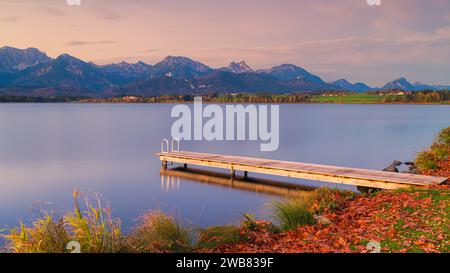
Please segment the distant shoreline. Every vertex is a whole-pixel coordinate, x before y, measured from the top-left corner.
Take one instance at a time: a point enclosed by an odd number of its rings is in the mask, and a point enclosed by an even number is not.
[[[240,101],[221,102],[215,101],[204,101],[203,104],[258,104],[268,104],[291,105],[450,105],[450,101],[444,102],[422,102],[400,103],[391,102],[387,103],[363,103],[365,102],[357,103],[336,103],[314,102],[296,102],[292,103],[286,102],[252,102],[252,103]],[[25,102],[21,101],[7,101],[9,102],[0,101],[0,105],[15,104],[125,104],[129,105],[136,104],[186,104],[193,104],[193,101],[182,101],[160,102],[112,102],[108,101],[100,102],[73,101],[29,101]]]
[[[92,103],[125,104],[164,103],[169,104],[192,103],[195,96],[201,96],[204,104],[211,103],[221,104],[226,103],[257,104],[382,104],[403,105],[407,104],[414,105],[450,105],[450,91],[425,91],[409,92],[397,90],[395,91],[375,91],[362,93],[340,92],[318,92],[304,93],[282,94],[267,94],[263,93],[259,94],[245,93],[217,94],[196,94],[174,95],[145,96],[133,95],[125,95],[105,98],[97,97],[69,96],[29,96],[7,95],[0,95],[0,103]]]

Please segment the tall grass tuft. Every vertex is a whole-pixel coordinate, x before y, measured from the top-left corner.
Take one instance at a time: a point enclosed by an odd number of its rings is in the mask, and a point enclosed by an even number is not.
[[[309,199],[309,204],[311,211],[317,214],[321,214],[326,210],[335,210],[340,208],[346,201],[350,200],[355,197],[355,193],[348,191],[335,189],[331,189],[326,187],[321,187],[310,193]]]
[[[81,210],[78,199],[79,193],[76,189],[73,193],[75,207],[74,211],[67,214],[65,218],[69,230],[72,235],[74,240],[80,243],[82,252],[99,253],[113,253],[120,252],[124,246],[121,234],[121,224],[119,220],[112,217],[110,208],[102,206],[102,202],[98,194],[94,193],[90,196],[85,197],[85,211]]]
[[[353,192],[334,189],[330,189],[325,187],[321,187],[313,191],[307,192],[302,192],[294,198],[283,201],[278,201],[273,204],[274,217],[279,223],[281,229],[286,230],[294,229],[300,226],[314,224],[315,222],[314,214],[321,214],[327,210],[335,210],[341,208],[348,200],[352,199],[355,195]]]
[[[226,225],[224,226],[214,226],[202,229],[201,229],[198,237],[198,241],[196,245],[196,249],[202,250],[203,249],[212,249],[218,246],[223,245],[227,245],[236,244],[241,241],[240,229],[238,227],[231,225]]]
[[[307,207],[304,202],[298,199],[293,199],[282,202],[278,201],[274,203],[273,207],[274,211],[274,218],[279,222],[281,230],[290,230],[295,229],[300,226],[307,225],[311,225],[315,222],[313,213]]]
[[[192,229],[186,227],[181,224],[172,216],[168,216],[158,210],[145,213],[140,219],[140,224],[137,226],[129,237],[128,245],[132,246],[133,251],[140,252],[189,252],[193,250],[193,240]]]
[[[62,253],[66,252],[66,245],[71,240],[70,236],[65,228],[64,220],[55,221],[52,215],[46,213],[44,217],[33,222],[32,227],[26,227],[21,221],[20,228],[11,229],[9,235],[4,236],[8,242],[6,247],[6,251],[18,253]]]

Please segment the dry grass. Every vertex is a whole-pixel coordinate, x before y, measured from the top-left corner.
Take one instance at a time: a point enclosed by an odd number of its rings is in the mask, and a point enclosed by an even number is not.
[[[307,225],[311,225],[315,223],[314,219],[314,215],[322,214],[325,211],[330,210],[334,210],[340,207],[348,200],[354,197],[356,195],[349,191],[336,190],[323,187],[310,192],[302,192],[299,196],[279,202],[275,202],[273,205],[274,217],[279,224],[282,230],[288,230],[295,229],[300,226]]]
[[[193,242],[192,229],[185,226],[176,220],[174,216],[169,216],[160,211],[151,211],[144,214],[140,219],[139,225],[133,230],[132,234],[128,237],[127,244],[131,251],[136,252],[189,252],[193,250]]]
[[[52,215],[46,214],[43,218],[34,221],[32,227],[27,227],[22,223],[20,223],[20,228],[16,228],[11,230],[9,235],[4,236],[9,242],[6,249],[16,253],[62,253],[66,252],[66,245],[71,239],[66,229],[63,219],[55,221]]]
[[[288,201],[280,202],[275,202],[273,207],[274,211],[274,217],[278,222],[281,229],[285,231],[288,230],[295,229],[300,226],[307,225],[311,225],[315,222],[313,214],[309,211],[307,206],[299,199],[293,199]]]
[[[25,253],[64,253],[69,251],[66,248],[68,242],[72,241],[76,241],[80,243],[82,252],[101,253],[112,253],[119,252],[124,249],[123,240],[121,234],[120,221],[112,218],[110,209],[103,206],[97,193],[85,198],[85,211],[81,210],[78,200],[79,194],[77,190],[73,192],[75,207],[74,212],[70,212],[58,221],[54,221],[54,215],[46,214],[41,218],[32,222],[32,227],[27,227],[22,223],[20,223],[20,228],[16,228],[9,231],[9,234],[4,236],[8,242],[6,248],[8,252]]]
[[[202,229],[200,231],[197,244],[196,245],[196,249],[200,250],[207,249],[212,249],[217,247],[221,245],[228,245],[235,244],[239,243],[242,239],[240,232],[240,228],[232,225],[226,225],[224,226],[214,226]]]
[[[78,200],[79,192],[75,190],[73,195],[75,206],[74,212],[68,213],[65,218],[69,232],[74,240],[80,243],[82,252],[97,253],[113,253],[120,252],[124,246],[123,239],[122,240],[120,220],[112,218],[110,207],[103,207],[99,196],[95,193],[85,198],[85,209],[83,212],[80,208]]]

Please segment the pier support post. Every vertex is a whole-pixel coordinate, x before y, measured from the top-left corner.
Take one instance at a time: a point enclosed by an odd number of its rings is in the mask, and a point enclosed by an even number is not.
[[[185,168],[183,169],[187,169],[187,164],[185,163],[183,167]]]
[[[234,179],[235,177],[235,170],[233,169],[231,169],[231,178]]]
[[[167,168],[167,161],[162,161],[162,167],[165,171]]]
[[[248,171],[244,171],[244,179],[247,179],[248,175]]]

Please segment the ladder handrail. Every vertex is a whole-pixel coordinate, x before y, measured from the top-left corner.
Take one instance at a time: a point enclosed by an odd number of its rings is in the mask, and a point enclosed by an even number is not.
[[[161,140],[161,153],[178,152],[180,151],[180,140],[177,138],[173,138],[171,141],[170,146],[169,144],[169,140],[165,138],[164,138],[162,139]]]
[[[169,141],[167,139],[163,138],[162,140],[161,138],[161,153],[169,153]],[[164,151],[164,144],[166,144],[166,151]]]
[[[177,138],[173,138],[171,144],[172,148],[171,146],[171,151],[174,152],[179,152],[180,148],[180,140]],[[174,146],[176,145],[174,145],[176,142],[177,146],[176,144],[177,148],[175,150]]]

